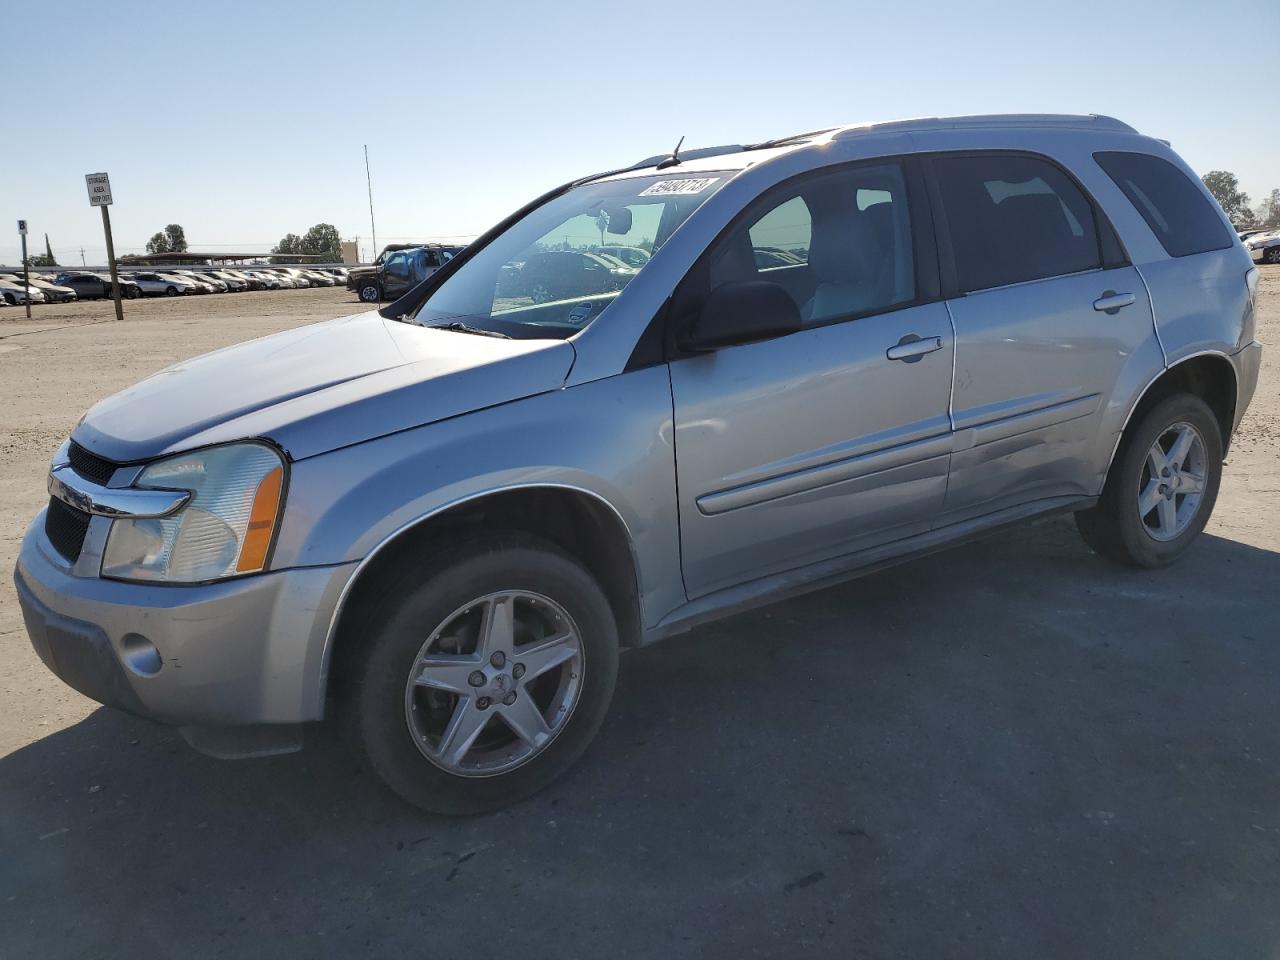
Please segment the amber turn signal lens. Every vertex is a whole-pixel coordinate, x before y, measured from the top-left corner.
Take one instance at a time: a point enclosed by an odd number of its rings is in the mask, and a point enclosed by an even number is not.
[[[236,570],[240,573],[261,571],[265,564],[276,522],[282,488],[283,468],[276,467],[264,476],[256,491]]]

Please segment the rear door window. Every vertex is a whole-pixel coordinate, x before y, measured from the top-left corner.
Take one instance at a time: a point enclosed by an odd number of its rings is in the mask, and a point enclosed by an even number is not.
[[[941,196],[961,291],[968,292],[1096,269],[1103,266],[1097,221],[1091,202],[1065,173],[1047,160],[1021,155],[992,154],[935,158],[932,165]]]
[[[1178,257],[1231,247],[1233,239],[1218,213],[1203,192],[1181,171],[1171,163],[1152,155],[1128,152],[1098,152],[1093,157],[1117,185],[1141,215],[1169,255]]]

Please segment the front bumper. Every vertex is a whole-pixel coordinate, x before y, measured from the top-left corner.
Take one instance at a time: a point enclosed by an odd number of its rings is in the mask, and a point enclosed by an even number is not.
[[[53,549],[44,532],[43,511],[27,531],[14,573],[18,596],[33,647],[51,671],[71,686],[98,702],[166,723],[210,727],[300,723],[320,719],[323,714],[327,639],[334,609],[357,564],[296,568],[195,586],[167,586],[118,582],[85,575],[82,563],[73,571]],[[86,546],[98,539],[91,530]]]

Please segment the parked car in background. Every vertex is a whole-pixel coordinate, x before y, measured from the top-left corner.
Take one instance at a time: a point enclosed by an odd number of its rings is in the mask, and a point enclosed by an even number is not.
[[[301,288],[309,288],[313,285],[310,279],[305,272],[297,268],[278,268],[281,275],[286,276],[293,280],[296,287]]]
[[[325,272],[313,269],[309,269],[302,271],[313,286],[322,287],[334,286],[336,282],[332,276]]]
[[[262,283],[265,289],[272,290],[284,289],[286,286],[284,279],[274,272],[257,270],[246,270],[246,275]]]
[[[610,256],[622,262],[625,266],[638,269],[644,266],[650,258],[650,252],[641,247],[616,245],[602,245],[591,248],[593,252]]]
[[[568,298],[620,290],[638,271],[604,256],[581,251],[547,251],[534,254],[526,260],[520,270],[520,280],[525,296],[540,304]]]
[[[238,281],[242,286],[242,290],[249,291],[265,289],[265,285],[260,281],[252,278],[242,270],[226,268],[219,270],[214,274],[225,280],[229,278]]]
[[[143,296],[176,296],[196,292],[196,285],[181,277],[153,272],[138,272],[131,275],[132,281],[137,284]]]
[[[57,285],[72,288],[80,299],[95,299],[110,298],[112,294],[111,276],[84,271],[67,271],[57,275],[54,281]],[[138,285],[123,275],[118,276],[122,298],[131,299],[141,296],[141,291]]]
[[[1256,235],[1250,238],[1246,245],[1254,262],[1273,264],[1280,263],[1280,232],[1271,232]]]
[[[220,292],[219,286],[213,281],[198,275],[192,271],[183,271],[173,270],[167,271],[164,275],[185,281],[193,287],[192,292],[196,294],[206,294]]]
[[[459,245],[425,244],[421,245],[388,245],[372,266],[351,268],[347,272],[346,287],[356,292],[361,301],[369,303],[395,299],[422,280],[431,275],[465,248]]]
[[[52,283],[50,278],[42,274],[29,274],[27,281],[32,288],[39,289],[48,303],[74,301],[78,297],[73,289]],[[20,274],[6,273],[0,273],[0,281],[16,284],[22,286],[25,278]]]
[[[29,282],[40,289],[44,294],[47,302],[69,302],[79,299],[74,289],[53,283],[51,278],[42,275],[38,277],[32,276]]]
[[[170,271],[174,276],[187,277],[193,282],[206,287],[209,292],[224,293],[228,290],[227,284],[210,276],[206,273],[187,269]]]
[[[391,308],[306,326],[181,363],[91,407],[52,458],[48,505],[27,531],[17,561],[15,587],[33,647],[51,671],[91,698],[180,726],[193,745],[228,757],[300,748],[305,725],[325,718],[342,727],[369,769],[409,802],[436,812],[467,815],[508,805],[550,784],[586,750],[610,707],[621,648],[645,646],[727,615],[964,542],[1012,523],[1069,511],[1093,551],[1122,565],[1156,569],[1187,555],[1211,516],[1229,443],[1255,392],[1261,358],[1253,307],[1260,274],[1201,180],[1167,145],[1109,117],[1018,116],[914,120],[840,127],[759,144],[648,158],[624,170],[581,178],[531,204]],[[590,253],[546,250],[605,212],[620,236],[639,207],[656,229],[653,260],[625,274]],[[512,263],[547,287],[534,303],[494,299],[500,271]],[[805,255],[791,266],[760,269],[753,252],[785,242]],[[847,696],[816,668],[814,697]],[[800,789],[823,790],[827,774],[818,768]],[[858,630],[858,609],[840,616]]]
[[[20,280],[16,282],[12,280],[0,279],[0,295],[8,305],[42,304],[47,302],[43,292],[36,285],[25,286]]]
[[[225,271],[215,270],[202,272],[201,276],[218,282],[223,284],[228,292],[243,292],[249,289],[249,284],[243,279],[236,277]]]

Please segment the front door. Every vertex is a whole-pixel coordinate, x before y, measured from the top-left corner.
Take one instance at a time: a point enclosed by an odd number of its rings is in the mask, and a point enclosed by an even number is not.
[[[944,499],[951,437],[948,413],[953,342],[945,305],[927,296],[931,280],[918,262],[916,242],[926,230],[908,195],[906,170],[898,163],[876,162],[810,175],[770,191],[713,248],[689,279],[708,288],[739,279],[776,281],[798,302],[805,329],[787,336],[676,359],[671,363],[683,575],[690,599],[751,579],[799,567],[928,530]]]

